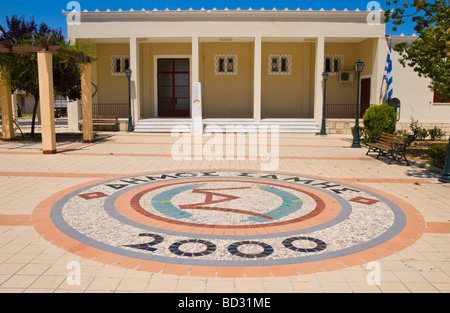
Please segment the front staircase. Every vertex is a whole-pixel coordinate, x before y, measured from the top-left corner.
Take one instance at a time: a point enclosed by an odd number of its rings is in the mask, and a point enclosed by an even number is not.
[[[314,119],[264,119],[261,121],[261,125],[279,125],[280,133],[285,134],[293,134],[309,136],[314,136],[318,133],[320,133],[319,125],[317,123]]]
[[[135,127],[134,133],[171,133],[172,131],[183,132],[190,132],[191,130],[192,118],[152,118],[150,119],[143,119],[139,121]]]
[[[255,124],[253,119],[203,119],[204,133],[221,132],[230,131],[238,133],[260,131],[262,126],[267,126],[267,131],[274,131],[270,126],[278,126],[280,134],[293,134],[298,135],[313,136],[320,132],[319,126],[314,119],[263,119],[260,124]],[[192,119],[188,118],[153,118],[140,120],[135,127],[135,133],[152,133],[191,132]]]

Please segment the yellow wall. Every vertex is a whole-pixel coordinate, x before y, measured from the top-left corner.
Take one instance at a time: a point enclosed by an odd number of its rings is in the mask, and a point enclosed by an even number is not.
[[[201,54],[200,63],[204,64],[201,66],[200,79],[202,83],[203,99],[202,113],[204,118],[251,118],[253,115],[253,105],[252,101],[253,97],[253,43],[244,42],[242,43],[215,43],[202,43],[200,48]],[[238,56],[238,75],[214,75],[214,55],[233,54]]]
[[[126,76],[115,76],[111,75],[110,64],[110,59],[111,55],[130,55],[130,49],[129,44],[97,44],[97,57],[98,59],[96,63],[97,69],[97,82],[93,79],[93,83],[99,85],[98,94],[98,103],[105,104],[128,103],[128,82]]]
[[[376,63],[375,60],[376,55],[374,52],[374,47],[375,43],[373,39],[367,39],[358,44],[358,53],[357,58],[361,58],[361,59],[365,64],[365,65],[364,69],[360,76],[363,76],[372,75],[373,71],[374,64]]]
[[[261,114],[262,118],[309,118],[313,117],[313,85],[314,67],[312,44],[308,43],[262,43],[262,93]],[[291,75],[269,75],[269,55],[277,55],[275,54],[287,55],[291,55],[292,61]]]
[[[357,75],[354,68],[354,63],[360,59],[366,64],[360,77],[371,76],[373,71],[373,67],[375,63],[374,60],[373,46],[374,42],[372,39],[368,39],[359,43],[325,43],[325,54],[344,54],[344,71],[349,71],[354,72],[354,78],[353,82],[346,82],[340,83],[338,79],[338,75],[329,75],[329,78],[327,82],[327,103],[332,104],[356,104],[357,84]],[[372,93],[377,91],[372,90]]]

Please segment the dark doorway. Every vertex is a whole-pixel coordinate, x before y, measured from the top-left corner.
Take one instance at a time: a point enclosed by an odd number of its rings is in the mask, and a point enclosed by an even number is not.
[[[364,115],[366,111],[370,106],[371,90],[371,78],[363,78],[365,79],[361,79],[361,98],[360,117],[362,118]]]
[[[189,59],[158,59],[158,66],[157,70],[158,76],[157,80],[158,96],[158,116],[163,117],[190,117],[190,69]]]

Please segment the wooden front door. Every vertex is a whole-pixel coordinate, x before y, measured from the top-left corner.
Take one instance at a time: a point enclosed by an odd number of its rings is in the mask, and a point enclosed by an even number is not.
[[[190,68],[189,59],[168,59],[158,59],[157,67],[158,109],[158,116],[163,117],[190,117]]]
[[[361,79],[361,96],[360,101],[361,99],[360,105],[361,103],[360,110],[360,117],[362,118],[364,115],[366,110],[370,107],[371,89],[371,78],[363,78],[365,79]]]

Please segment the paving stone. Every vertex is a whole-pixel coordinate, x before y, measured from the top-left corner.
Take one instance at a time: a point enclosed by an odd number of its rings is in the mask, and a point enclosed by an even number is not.
[[[264,160],[174,160],[171,149],[176,139],[167,134],[140,134],[116,133],[107,141],[89,145],[82,144],[58,146],[62,152],[52,156],[42,156],[40,143],[9,142],[0,146],[0,176],[2,205],[0,209],[0,291],[8,292],[219,292],[223,283],[223,292],[448,292],[449,212],[450,186],[438,182],[438,176],[425,169],[401,164],[388,165],[385,160],[365,155],[367,149],[350,149],[351,135],[333,135],[317,137],[280,136],[278,167],[271,171],[260,170]],[[81,263],[82,285],[70,287],[65,283],[69,261]],[[381,285],[371,286],[364,280],[377,269],[377,263],[380,267]],[[164,207],[155,206],[151,199],[166,191]],[[127,185],[120,189],[108,188],[107,183]],[[304,181],[296,183],[285,179],[293,177]],[[204,172],[220,177],[210,176],[197,177]],[[178,176],[161,179],[162,174]],[[158,177],[153,182],[145,176]],[[314,259],[304,263],[304,256]],[[197,173],[196,178],[184,173]],[[145,180],[132,182],[135,178]]]

